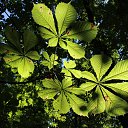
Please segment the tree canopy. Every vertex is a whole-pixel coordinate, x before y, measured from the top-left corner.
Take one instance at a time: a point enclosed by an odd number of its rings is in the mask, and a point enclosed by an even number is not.
[[[127,127],[128,125],[121,120],[127,118],[128,106],[128,73],[127,44],[128,37],[127,22],[128,17],[127,14],[128,10],[127,9],[128,2],[126,1],[122,2],[118,0],[110,0],[106,1],[102,0],[70,0],[33,0],[29,1],[23,0],[0,1],[0,29],[0,84],[0,120],[2,128],[11,127],[16,127],[20,128],[27,127],[32,128],[37,127],[41,128],[56,127],[62,128],[60,127],[78,128],[92,127],[96,128],[111,127],[116,128]]]

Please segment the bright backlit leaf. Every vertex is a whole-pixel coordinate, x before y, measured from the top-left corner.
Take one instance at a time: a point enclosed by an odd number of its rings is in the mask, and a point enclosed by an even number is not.
[[[76,65],[75,61],[71,60],[69,61],[64,61],[64,65],[66,69],[62,69],[62,71],[60,72],[65,73],[65,77],[69,77],[67,76],[71,77],[71,73],[77,78],[81,78],[82,76],[81,71],[80,70],[72,69],[76,67]],[[66,70],[67,70],[67,71],[66,72]]]
[[[32,10],[32,15],[35,22],[40,25],[47,28],[48,29],[50,29],[55,35],[56,33],[56,28],[55,27],[53,15],[51,10],[44,4],[34,4],[34,6]]]
[[[47,52],[43,52],[43,55],[46,60],[43,60],[41,64],[44,64],[42,65],[49,67],[47,68],[51,69],[55,66],[53,65],[56,65],[59,63],[57,62],[58,56],[56,54],[52,54],[49,58],[49,56]]]
[[[73,110],[75,112],[80,115],[86,116],[87,114],[86,110],[85,112],[86,105],[85,101],[76,96],[76,95],[80,95],[85,93],[84,92],[82,89],[78,88],[72,86],[72,80],[70,79],[66,79],[66,78],[62,80],[62,83],[56,79],[55,80],[51,79],[45,79],[41,82],[44,84],[42,85],[46,88],[41,90],[38,92],[39,97],[41,97],[43,99],[54,99],[53,101],[53,105],[54,109],[58,111],[60,113],[64,113],[62,114],[69,112],[70,108],[70,106]],[[51,92],[50,90],[51,88]],[[55,98],[56,97],[58,98]]]
[[[78,44],[74,43],[70,41],[67,41],[67,49],[71,57],[75,58],[76,59],[84,58],[85,54],[84,48]]]
[[[112,63],[112,59],[104,55],[94,55],[90,60],[92,67],[94,70],[96,74],[96,79],[94,74],[84,71],[82,73],[83,78],[86,78],[88,82],[81,84],[80,88],[84,90],[85,91],[89,91],[93,92],[92,95],[92,96],[87,105],[87,109],[89,113],[97,114],[105,111],[110,115],[112,116],[123,115],[128,112],[128,105],[127,101],[128,95],[128,82],[124,82],[120,81],[119,80],[127,80],[126,78],[126,74],[128,74],[127,67],[128,62],[127,60],[118,62],[115,66],[111,71],[108,71]],[[116,80],[111,82],[110,80],[112,80],[114,79]],[[105,73],[108,72],[108,75]],[[109,83],[107,82],[109,79]],[[116,81],[117,79],[118,79],[118,81]]]
[[[59,32],[60,36],[66,29],[67,28],[77,19],[77,15],[76,11],[73,6],[69,3],[68,4],[64,3],[59,3],[56,8],[56,9],[55,13],[58,25]]]
[[[112,80],[115,79],[124,80],[128,80],[128,60],[125,60],[121,61],[115,65],[115,66],[111,71],[104,79],[104,81]]]
[[[78,44],[69,41],[69,39],[75,39],[84,40],[89,42],[96,37],[97,31],[97,27],[92,24],[93,23],[85,22],[81,22],[81,21],[74,23],[75,22],[77,18],[77,14],[76,11],[73,6],[69,3],[63,3],[63,2],[58,4],[55,10],[55,16],[54,18],[52,12],[46,5],[42,4],[34,4],[34,6],[32,10],[32,14],[34,21],[42,27],[39,27],[39,30],[42,37],[43,38],[48,40],[48,46],[50,47],[54,47],[58,46],[59,43],[60,47],[68,51],[71,57],[75,58],[76,59],[84,58],[85,54],[83,47]],[[54,21],[57,21],[57,24],[55,25]]]
[[[23,36],[22,44],[24,46],[22,47],[21,48],[20,41],[22,37],[15,29],[14,31],[11,27],[7,27],[9,28],[5,30],[9,32],[5,32],[6,35],[8,40],[10,41],[10,43],[8,42],[8,43],[4,45],[5,50],[7,50],[6,54],[3,58],[7,64],[8,64],[12,67],[10,68],[16,68],[18,69],[18,73],[24,78],[28,78],[33,73],[34,69],[34,64],[32,60],[39,60],[40,58],[40,56],[37,51],[31,51],[31,50],[37,43],[37,38],[34,34],[34,33],[29,30],[24,31]],[[11,46],[10,44],[11,42]]]
[[[18,72],[22,77],[26,78],[32,74],[34,70],[34,65],[33,61],[27,58],[28,57],[24,57],[20,59],[19,64],[17,68],[18,68]]]
[[[70,38],[82,40],[89,42],[90,42],[96,37],[97,33],[97,27],[92,24],[92,23],[84,21],[81,21],[77,22],[72,25],[72,29],[67,31],[67,33],[62,37],[66,38]]]

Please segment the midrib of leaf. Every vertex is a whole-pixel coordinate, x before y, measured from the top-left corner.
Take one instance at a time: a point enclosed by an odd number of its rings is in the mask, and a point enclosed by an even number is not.
[[[72,36],[78,34],[84,33],[86,31],[87,32],[91,30],[83,30],[81,31],[80,31],[70,35],[71,34],[67,35],[68,36]],[[70,33],[70,31],[68,32]],[[71,29],[71,31],[72,31],[72,30]]]
[[[101,65],[99,74],[98,78],[99,76],[98,81],[102,80],[100,78],[101,70],[103,66]]]
[[[47,21],[44,17],[44,16],[40,14],[42,13],[39,13],[40,17],[43,17],[45,21],[50,27],[51,28],[54,35],[56,35],[53,29],[52,28],[52,27]],[[37,11],[38,13],[38,9],[36,9]],[[54,18],[53,19],[54,21]],[[44,27],[44,26],[43,25],[43,27]],[[47,29],[48,29],[48,28],[47,27]]]
[[[70,98],[71,99],[78,105],[79,106],[77,103],[78,102],[75,102],[75,100],[71,98],[71,97],[70,96],[72,94],[68,95],[69,91],[68,93],[67,91],[67,94],[65,94],[69,96],[68,97],[70,97]]]
[[[8,63],[14,62],[23,58],[20,57],[19,58]]]
[[[70,46],[70,49],[73,49],[74,52],[74,48],[69,44],[71,43],[68,44],[66,44]],[[79,53],[80,50],[77,50],[77,53],[80,54],[80,51]],[[78,45],[80,44],[76,44]],[[78,47],[79,47],[80,46],[78,46]]]
[[[128,94],[128,92],[123,89],[123,90],[120,89],[115,87],[112,87],[108,85],[107,86],[103,84],[103,86],[110,88],[111,88],[122,91],[126,93]],[[117,93],[118,93],[118,92],[117,91]]]
[[[104,87],[102,87],[102,91],[106,94],[104,97],[104,93],[103,96],[105,101],[106,101],[105,97],[106,96],[109,97],[110,102],[111,101],[112,102],[111,98],[108,96],[107,92],[104,90]],[[106,90],[107,90],[107,89],[106,88]]]
[[[63,26],[64,22],[66,18],[67,10],[68,12],[69,5],[68,5],[64,18],[61,28],[59,34],[61,33]]]
[[[128,70],[123,72],[122,72],[112,76],[107,78],[106,80],[105,78],[101,81],[104,82],[108,80],[113,80],[111,78],[115,77],[116,76],[120,75],[126,72],[128,72]],[[109,77],[109,74],[108,75]],[[104,81],[104,79],[105,79],[105,80]]]

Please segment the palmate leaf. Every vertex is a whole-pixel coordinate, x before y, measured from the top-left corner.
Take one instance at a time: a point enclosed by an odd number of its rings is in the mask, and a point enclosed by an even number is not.
[[[110,115],[113,116],[122,115],[128,112],[128,103],[126,102],[128,97],[128,82],[116,81],[116,80],[111,83],[111,81],[107,82],[106,81],[115,79],[120,78],[122,81],[122,79],[127,80],[125,76],[123,79],[123,75],[126,73],[127,75],[127,68],[126,63],[127,65],[127,59],[126,61],[122,61],[116,64],[116,65],[110,72],[107,76],[105,76],[109,69],[112,63],[112,59],[104,55],[95,55],[90,59],[91,63],[91,64],[96,74],[96,79],[94,74],[87,72],[89,71],[83,71],[82,74],[84,79],[85,77],[88,81],[88,82],[81,84],[80,88],[84,90],[85,91],[93,91],[92,96],[87,106],[87,109],[89,113],[93,113],[96,114],[101,113],[105,111]],[[117,68],[117,72],[116,70]]]
[[[67,31],[67,33],[62,37],[66,38],[70,38],[82,40],[89,42],[91,42],[93,38],[94,39],[96,37],[97,33],[97,27],[93,25],[93,24],[89,22],[82,21],[80,22],[81,21],[77,22],[72,25],[72,29]]]
[[[33,73],[34,69],[34,64],[32,60],[30,59],[38,60],[40,57],[36,51],[30,51],[32,52],[28,52],[26,56],[24,56],[14,53],[5,55],[4,58],[5,62],[11,66],[12,68],[16,68],[18,69],[18,73],[23,77],[26,78],[28,77]]]
[[[34,4],[34,6],[32,10],[32,15],[35,22],[40,25],[47,28],[48,29],[50,29],[55,35],[56,33],[56,28],[55,27],[53,15],[51,10],[46,6],[44,5],[46,4]]]
[[[40,91],[39,91],[38,95],[43,99],[54,99],[56,95],[57,98],[53,101],[53,105],[54,109],[58,111],[59,113],[63,113],[63,114],[68,112],[72,106],[73,111],[80,115],[85,115],[83,116],[87,115],[87,112],[85,112],[86,105],[85,101],[76,96],[75,94],[79,95],[84,94],[83,90],[79,88],[73,87],[72,86],[72,79],[66,79],[66,78],[62,80],[62,83],[56,79],[55,80],[51,79],[46,79],[42,80],[43,86],[47,89],[44,89]]]
[[[76,59],[84,58],[85,54],[85,52],[82,46],[79,45],[70,41],[66,41],[67,43],[67,49],[71,57],[75,58]]]
[[[43,60],[41,64],[44,64],[42,65],[49,67],[47,68],[51,69],[55,66],[53,65],[56,65],[59,63],[57,62],[58,56],[55,54],[53,54],[49,57],[48,53],[44,51],[43,54],[43,55],[46,60]]]
[[[68,4],[64,3],[59,3],[56,8],[56,9],[55,13],[58,25],[59,34],[61,35],[66,29],[67,28],[77,19],[77,15],[76,11],[73,6],[69,3]]]
[[[5,62],[11,66],[12,68],[16,68],[18,69],[18,73],[23,77],[26,78],[28,77],[33,73],[34,69],[34,64],[32,60],[39,60],[40,57],[38,53],[36,52],[38,51],[30,51],[37,43],[37,38],[34,34],[34,33],[29,30],[25,30],[23,34],[23,44],[22,42],[23,47],[21,48],[20,42],[21,38],[18,32],[12,28],[11,27],[7,27],[5,30],[5,35],[6,33],[7,39],[11,42],[7,42],[9,43],[4,45],[4,49],[8,51],[4,52],[7,54],[4,57]]]

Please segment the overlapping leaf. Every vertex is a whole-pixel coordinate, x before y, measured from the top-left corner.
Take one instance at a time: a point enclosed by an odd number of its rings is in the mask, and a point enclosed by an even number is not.
[[[51,10],[46,6],[44,5],[46,4],[34,4],[33,10],[32,11],[32,15],[35,22],[40,25],[47,28],[48,29],[50,29],[55,35],[56,33],[56,28],[55,27],[53,15]]]
[[[64,79],[63,78],[62,83],[56,79],[55,80],[51,79],[44,79],[42,82],[45,88],[45,89],[42,90],[38,92],[38,95],[43,99],[54,99],[53,102],[53,106],[55,110],[59,111],[61,113],[65,113],[69,112],[69,111],[72,106],[73,111],[80,115],[82,115],[86,116],[87,114],[87,112],[85,112],[85,108],[86,106],[85,101],[84,101],[75,95],[75,94],[79,95],[83,93],[83,90],[79,88],[76,88],[72,87],[72,80],[70,79]],[[54,100],[55,96],[57,97],[56,100],[55,98]],[[73,92],[72,90],[73,88]]]
[[[95,74],[90,73],[87,71],[82,72],[82,76],[88,80],[88,82],[81,84],[81,88],[86,91],[93,91],[93,95],[89,102],[87,106],[87,109],[89,113],[95,113],[93,114],[101,113],[105,111],[109,114],[113,116],[120,115],[122,115],[128,112],[128,104],[126,101],[128,97],[128,82],[120,82],[115,80],[115,83],[111,82],[110,80],[117,79],[123,80],[128,80],[128,79],[126,79],[127,69],[127,60],[117,63],[115,67],[108,73],[108,76],[106,73],[109,69],[112,63],[112,59],[104,55],[95,55],[90,59],[91,63],[91,64],[95,72]],[[108,84],[107,82],[109,79],[109,82]],[[124,74],[124,78],[123,76]]]
[[[91,42],[93,38],[94,39],[96,37],[97,33],[97,27],[92,24],[93,23],[82,21],[78,22],[77,22],[73,24],[71,30],[66,31],[68,32],[62,37],[66,38],[70,38],[82,40],[89,42]]]
[[[69,62],[65,61],[64,60],[64,65],[66,69],[62,69],[62,71],[60,72],[65,73],[65,77],[69,78],[68,77],[70,78],[71,77],[71,73],[77,78],[81,78],[82,75],[80,70],[73,69],[77,66],[76,65],[75,62],[72,60],[68,61]]]
[[[96,26],[92,25],[91,23],[85,22],[78,22],[74,24],[75,20],[77,19],[77,15],[76,11],[73,6],[69,3],[64,3],[62,2],[57,5],[55,12],[55,16],[54,18],[53,19],[53,15],[49,8],[43,4],[34,4],[34,6],[32,12],[33,17],[36,23],[43,27],[41,27],[39,28],[42,38],[47,39],[48,41],[48,46],[51,47],[55,47],[59,44],[61,48],[62,48],[69,51],[70,56],[76,59],[84,58],[85,54],[85,52],[83,48],[78,44],[77,44],[67,40],[70,38],[73,39],[77,39],[81,40],[90,41],[96,37],[97,30]],[[57,21],[57,24],[55,28],[55,26],[54,19],[55,17],[55,21]],[[69,29],[71,26],[71,30]]]
[[[20,36],[17,31],[12,29],[11,27],[7,27],[5,33],[7,37],[10,42],[7,42],[9,43],[4,45],[4,49],[7,50],[6,55],[4,57],[5,62],[11,66],[12,68],[16,68],[18,69],[18,73],[23,77],[26,78],[28,77],[33,73],[34,69],[34,64],[32,60],[39,60],[40,57],[38,53],[36,52],[38,51],[30,51],[37,43],[37,38],[34,34],[34,33],[28,30],[26,30],[23,34],[23,47],[24,45],[23,49],[20,44]]]
[[[56,9],[55,13],[58,25],[58,29],[60,36],[66,29],[67,28],[77,19],[77,15],[76,11],[73,6],[69,3],[68,4],[64,3],[59,3],[56,8]]]
[[[46,60],[43,60],[42,63],[43,65],[49,67],[47,68],[51,69],[55,66],[53,65],[56,65],[59,63],[57,62],[58,56],[55,54],[53,54],[49,57],[48,53],[44,51],[43,54],[43,55]]]

